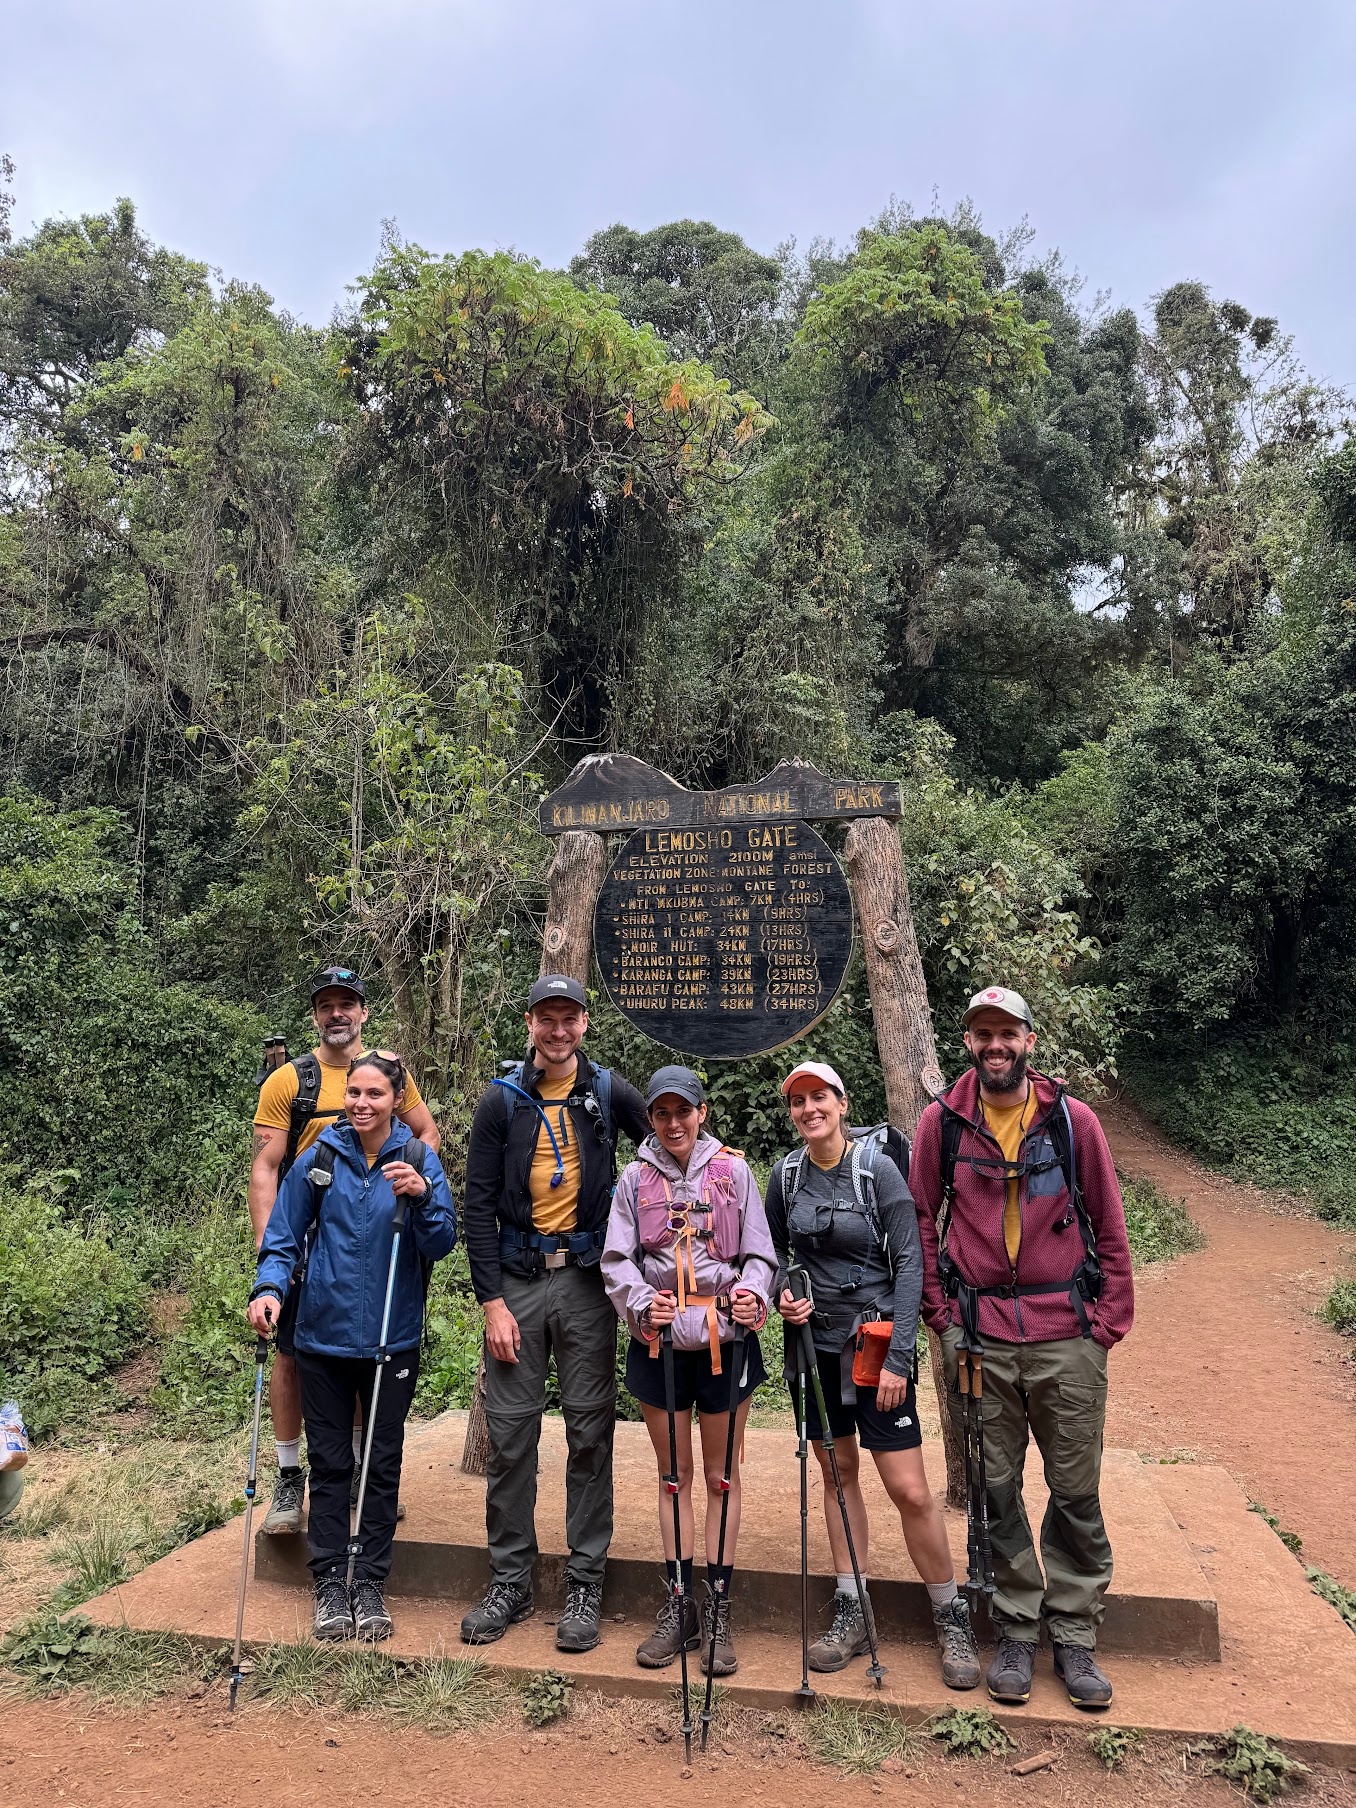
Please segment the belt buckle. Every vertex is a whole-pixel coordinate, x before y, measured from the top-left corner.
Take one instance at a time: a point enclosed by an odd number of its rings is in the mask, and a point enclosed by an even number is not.
[[[562,1268],[568,1264],[568,1251],[562,1249],[544,1254],[544,1268],[553,1270]]]

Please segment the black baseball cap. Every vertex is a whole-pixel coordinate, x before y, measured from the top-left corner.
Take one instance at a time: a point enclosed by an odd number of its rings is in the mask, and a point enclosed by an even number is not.
[[[672,1093],[699,1107],[707,1098],[701,1080],[693,1070],[680,1065],[666,1065],[655,1071],[649,1082],[646,1095],[647,1110],[663,1094]]]
[[[345,989],[364,1002],[366,998],[365,983],[355,970],[342,966],[327,966],[319,969],[313,974],[310,985],[310,997],[313,1002],[319,993],[332,988]]]
[[[528,1012],[545,1002],[555,999],[565,1000],[587,1009],[587,999],[584,987],[577,980],[565,975],[553,974],[540,977],[533,985],[528,995],[527,1004]]]

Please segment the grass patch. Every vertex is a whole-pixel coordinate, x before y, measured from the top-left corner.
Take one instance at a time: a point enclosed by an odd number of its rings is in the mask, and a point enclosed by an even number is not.
[[[1285,1793],[1310,1772],[1307,1766],[1287,1756],[1274,1742],[1242,1725],[1238,1725],[1205,1744],[1187,1748],[1192,1755],[1205,1756],[1204,1768],[1208,1773],[1222,1776],[1241,1789],[1244,1795],[1262,1804],[1270,1803],[1276,1796]]]
[[[862,1708],[839,1701],[820,1700],[803,1727],[815,1756],[851,1774],[869,1774],[879,1770],[888,1759],[909,1757],[917,1749],[917,1733],[899,1716],[881,1708]]]
[[[1144,1743],[1144,1733],[1139,1729],[1103,1725],[1088,1733],[1087,1744],[1094,1757],[1109,1771],[1114,1771],[1129,1758],[1142,1750]]]
[[[941,1743],[952,1757],[980,1757],[1000,1755],[1014,1748],[1013,1741],[987,1708],[958,1707],[932,1718],[928,1724],[929,1735]]]
[[[490,1723],[504,1715],[510,1699],[510,1690],[477,1659],[437,1657],[402,1667],[396,1694],[387,1711],[399,1723],[438,1733],[470,1730]]]
[[[34,1486],[34,1477],[31,1473],[19,1508],[0,1524],[0,1537],[30,1540],[43,1539],[71,1522],[71,1509],[66,1490]]]
[[[337,1653],[332,1647],[308,1644],[270,1644],[256,1657],[251,1679],[253,1691],[275,1705],[296,1710],[317,1709],[332,1700]]]
[[[59,1616],[51,1612],[14,1628],[0,1645],[0,1661],[27,1693],[51,1695],[76,1687],[89,1691],[98,1700],[138,1704],[170,1693],[189,1677],[201,1674],[205,1662],[215,1666],[215,1659],[195,1650],[188,1640],[172,1632],[144,1633],[122,1628],[96,1627],[83,1615]]]
[[[130,1565],[138,1546],[138,1531],[124,1519],[109,1516],[95,1521],[83,1535],[72,1538],[57,1551],[57,1559],[71,1572],[54,1593],[53,1602],[60,1610],[94,1597],[127,1580],[131,1572]]]
[[[1121,1176],[1121,1186],[1125,1209],[1127,1233],[1133,1261],[1136,1268],[1167,1260],[1205,1247],[1206,1239],[1189,1214],[1184,1200],[1171,1198],[1147,1178],[1127,1179]]]
[[[1249,1510],[1262,1518],[1291,1553],[1298,1557],[1302,1549],[1302,1539],[1299,1534],[1283,1529],[1277,1516],[1263,1504],[1254,1500],[1249,1500]]]
[[[1356,1335],[1356,1280],[1341,1280],[1333,1286],[1321,1310],[1321,1315],[1335,1330],[1345,1335]]]
[[[1349,1628],[1356,1634],[1356,1592],[1346,1587],[1326,1573],[1316,1568],[1306,1566],[1305,1574],[1313,1592],[1334,1608]]]

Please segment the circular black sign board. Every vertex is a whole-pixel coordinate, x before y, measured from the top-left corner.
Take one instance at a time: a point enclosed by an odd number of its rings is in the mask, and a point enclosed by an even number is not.
[[[640,829],[626,841],[603,885],[595,912],[595,949],[606,990],[623,1014],[647,1035],[668,1047],[706,1058],[734,1059],[776,1049],[804,1034],[827,1010],[841,988],[852,949],[852,906],[847,882],[832,848],[802,821]]]

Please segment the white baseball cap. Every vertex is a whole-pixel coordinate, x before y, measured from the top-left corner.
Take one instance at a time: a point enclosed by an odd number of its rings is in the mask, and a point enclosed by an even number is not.
[[[972,1018],[984,1010],[997,1010],[1025,1024],[1028,1030],[1034,1031],[1034,1024],[1030,1010],[1024,998],[1015,991],[1000,987],[991,987],[974,994],[961,1021],[967,1028]]]
[[[782,1084],[781,1089],[784,1097],[788,1096],[797,1082],[812,1079],[828,1085],[842,1096],[846,1096],[846,1088],[843,1081],[834,1069],[826,1064],[807,1062],[797,1066]]]

